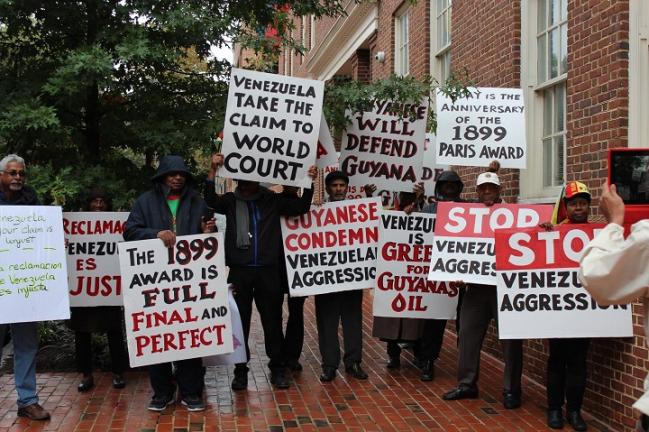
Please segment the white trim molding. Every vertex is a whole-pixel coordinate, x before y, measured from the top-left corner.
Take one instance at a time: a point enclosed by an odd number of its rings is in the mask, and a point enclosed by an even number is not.
[[[645,0],[630,0],[629,23],[629,112],[628,147],[649,147],[649,25],[649,3]]]

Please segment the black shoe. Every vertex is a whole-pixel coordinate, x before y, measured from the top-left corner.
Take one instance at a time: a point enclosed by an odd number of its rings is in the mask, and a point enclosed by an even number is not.
[[[291,360],[287,361],[287,366],[291,371],[298,372],[303,370],[303,368],[301,364],[300,364],[298,360]]]
[[[290,385],[285,373],[284,369],[278,369],[271,372],[271,376],[270,381],[277,389],[286,389],[290,387]]]
[[[562,411],[561,409],[549,409],[547,412],[547,424],[549,428],[556,429],[563,429],[564,425],[564,421]]]
[[[181,399],[181,404],[186,407],[188,411],[192,412],[205,411],[205,404],[200,396],[188,396]]]
[[[150,402],[148,406],[148,410],[153,411],[159,412],[164,410],[168,406],[174,403],[174,399],[173,395],[168,396],[157,397],[155,395]]]
[[[79,384],[77,388],[79,392],[86,392],[93,388],[94,386],[94,380],[92,375],[88,375],[90,376],[84,376],[82,380]]]
[[[245,370],[239,370],[235,369],[234,378],[231,385],[232,390],[238,391],[239,390],[246,390],[248,385],[248,373],[247,369]]]
[[[431,359],[422,364],[420,380],[423,381],[433,381],[434,379],[434,363]]]
[[[390,369],[395,369],[400,368],[401,363],[400,362],[400,356],[391,356],[387,364],[387,368]]]
[[[470,399],[474,399],[478,398],[479,393],[477,388],[473,387],[466,387],[460,386],[446,393],[442,397],[443,400],[453,400]]]
[[[588,427],[585,421],[582,417],[579,411],[568,411],[566,416],[568,424],[576,431],[587,431]]]
[[[509,409],[515,409],[520,407],[521,405],[521,398],[520,394],[509,392],[505,392],[504,395],[503,404],[504,408]]]
[[[355,363],[345,368],[345,371],[356,379],[363,380],[367,379],[368,377],[367,373],[362,369],[360,363]]]
[[[320,376],[319,378],[321,382],[329,382],[334,380],[336,376],[336,369],[332,367],[323,367],[323,371]]]
[[[118,389],[122,389],[125,387],[126,383],[121,374],[115,374],[113,378],[112,383],[113,388]]]

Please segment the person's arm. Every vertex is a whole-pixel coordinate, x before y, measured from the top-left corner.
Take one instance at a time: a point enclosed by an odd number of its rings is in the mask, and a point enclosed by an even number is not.
[[[309,211],[312,202],[314,186],[312,182],[310,189],[303,188],[302,196],[298,199],[290,197],[283,196],[283,194],[277,194],[276,198],[279,202],[278,207],[280,215],[287,216],[294,216],[303,214]],[[318,173],[316,166],[311,166],[308,171],[308,175],[312,180],[316,179]]]
[[[147,227],[145,218],[140,199],[137,199],[124,226],[123,236],[125,241],[132,241],[152,239],[157,238],[158,233],[163,230]]]
[[[219,166],[223,165],[223,155],[216,153],[212,157],[205,185],[204,199],[208,206],[216,212],[220,214],[226,214],[228,206],[228,202],[224,197],[224,195],[218,195],[215,191],[215,180],[216,172]]]
[[[609,223],[584,250],[579,271],[579,278],[585,288],[597,302],[603,305],[612,304],[624,304],[629,303],[639,297],[643,297],[649,295],[649,272],[647,268],[649,261],[649,220],[643,220],[634,225],[630,236],[625,240],[623,227],[616,223]]]

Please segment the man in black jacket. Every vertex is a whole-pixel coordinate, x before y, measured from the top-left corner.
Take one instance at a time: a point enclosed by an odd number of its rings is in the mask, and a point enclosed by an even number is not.
[[[283,341],[282,318],[283,291],[281,285],[279,260],[284,260],[284,256],[278,256],[282,241],[280,222],[280,215],[291,216],[303,214],[309,210],[313,194],[313,189],[304,189],[302,196],[298,199],[274,193],[252,181],[240,181],[235,191],[218,196],[215,192],[213,183],[217,168],[223,164],[223,155],[215,154],[212,159],[205,196],[206,203],[218,213],[226,215],[227,225],[225,239],[226,263],[230,268],[229,280],[234,286],[234,295],[241,317],[248,361],[251,357],[248,343],[253,299],[259,312],[264,333],[266,353],[270,360],[268,365],[271,372],[271,383],[277,388],[289,388],[289,383],[285,374],[285,363],[282,352]],[[236,390],[247,389],[247,363],[236,364],[232,388]],[[317,176],[316,167],[310,167],[309,174],[313,179]]]
[[[50,414],[40,406],[36,390],[36,357],[38,350],[38,322],[21,322],[23,323],[0,324],[0,355],[2,350],[2,343],[5,339],[6,330],[10,325],[14,347],[14,364],[15,386],[18,396],[18,416],[26,417],[32,420],[46,420],[50,418]],[[39,201],[35,191],[24,183],[26,176],[26,167],[24,159],[14,154],[7,156],[0,161],[0,205],[40,205]]]
[[[139,196],[132,209],[124,229],[124,240],[130,241],[160,238],[167,247],[173,247],[176,241],[176,235],[192,235],[214,231],[214,221],[209,219],[208,208],[201,196],[192,187],[193,179],[181,157],[172,155],[163,157],[155,175],[152,179],[154,185],[153,189]],[[190,411],[203,411],[205,407],[202,397],[204,382],[201,357],[174,362],[176,369],[175,377],[179,387],[182,403]],[[162,411],[165,407],[174,402],[175,387],[173,383],[172,364],[168,362],[149,366],[149,376],[154,395],[148,407],[152,411]]]

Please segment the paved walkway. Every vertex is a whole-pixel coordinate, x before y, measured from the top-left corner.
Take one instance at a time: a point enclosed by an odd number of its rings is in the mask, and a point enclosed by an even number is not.
[[[208,409],[202,413],[188,413],[182,406],[168,407],[161,415],[146,410],[151,394],[146,374],[142,372],[127,373],[127,387],[121,391],[111,388],[111,374],[95,374],[96,385],[92,392],[81,394],[76,391],[79,375],[71,373],[43,373],[38,375],[39,394],[43,405],[53,414],[50,422],[32,422],[16,416],[15,395],[12,375],[0,377],[0,432],[17,431],[126,431],[130,432],[247,431],[483,431],[531,431],[550,430],[545,425],[545,389],[527,379],[524,383],[524,405],[518,410],[505,410],[501,405],[502,364],[483,354],[480,400],[445,402],[439,396],[455,385],[457,354],[454,336],[448,332],[442,354],[436,365],[436,379],[431,383],[420,382],[410,354],[406,354],[400,370],[393,372],[386,369],[385,344],[371,337],[371,295],[366,295],[364,308],[364,367],[371,376],[367,381],[357,381],[340,372],[333,383],[321,384],[318,379],[320,368],[312,298],[306,302],[306,333],[303,359],[304,371],[293,375],[293,384],[289,390],[273,390],[270,386],[259,321],[254,317],[251,370],[248,391],[234,393],[230,390],[231,368],[213,367],[208,369],[206,380]],[[585,415],[591,430],[607,430]]]

